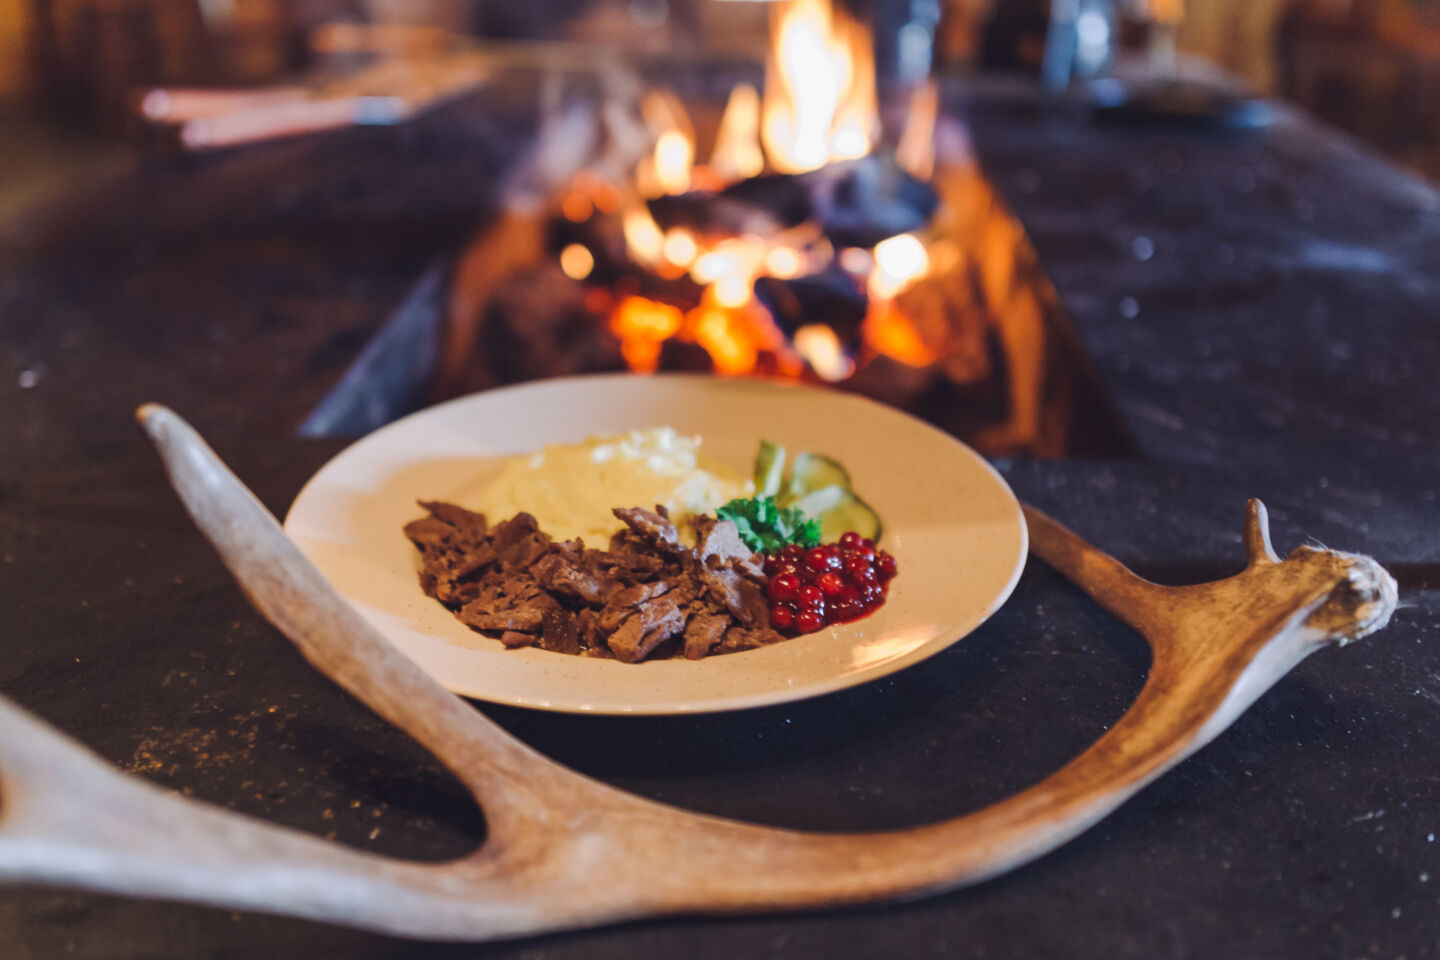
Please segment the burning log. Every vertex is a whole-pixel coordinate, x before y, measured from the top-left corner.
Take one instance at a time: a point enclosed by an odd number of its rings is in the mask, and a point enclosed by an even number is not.
[[[891,155],[873,155],[832,165],[800,175],[773,174],[742,180],[717,193],[696,192],[658,198],[649,202],[650,212],[661,229],[682,227],[701,235],[770,237],[806,223],[814,223],[837,246],[870,247],[889,237],[927,227],[940,201],[932,186],[908,173]]]
[[[813,217],[836,245],[871,247],[889,237],[923,229],[929,224],[938,207],[938,196],[929,184],[919,180],[902,168],[891,155],[874,154],[857,160],[834,164],[806,176]]]
[[[586,285],[566,277],[558,263],[544,260],[509,273],[490,294],[473,333],[474,347],[449,381],[440,385],[444,395],[460,394],[505,384],[547,377],[626,370],[627,366],[619,339],[596,318]]]
[[[863,325],[867,311],[867,302],[863,290],[858,289],[853,279],[837,267],[833,266],[822,273],[788,279],[765,277],[755,282],[755,295],[770,312],[779,327],[792,341],[800,327],[821,321],[834,332],[845,352],[853,354],[861,347]]]
[[[900,335],[895,328],[902,323],[908,325],[922,352],[909,356],[935,362],[949,379],[959,385],[981,382],[991,376],[994,368],[987,316],[972,273],[962,268],[929,274],[904,289],[886,309],[887,317],[878,320],[878,324],[888,324],[892,344]]]

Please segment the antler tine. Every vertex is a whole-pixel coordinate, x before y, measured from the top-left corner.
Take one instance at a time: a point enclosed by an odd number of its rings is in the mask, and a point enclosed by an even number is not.
[[[1269,527],[1268,510],[1259,498],[1250,498],[1247,503],[1247,513],[1244,531],[1244,541],[1250,566],[1253,567],[1281,563],[1281,559],[1273,549]]]
[[[302,655],[322,672],[431,751],[481,800],[494,836],[510,814],[530,821],[540,796],[559,797],[593,786],[593,782],[539,754],[480,715],[381,638],[286,537],[274,518],[185,421],[163,406],[148,404],[137,410],[137,419],[153,441],[188,512],[259,611],[297,645]]]

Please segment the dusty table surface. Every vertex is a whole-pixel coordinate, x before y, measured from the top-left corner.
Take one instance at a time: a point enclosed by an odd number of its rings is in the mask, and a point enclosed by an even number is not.
[[[1250,136],[1093,126],[1003,80],[954,87],[949,106],[969,121],[984,165],[1024,221],[1071,316],[1145,453],[1135,462],[1015,462],[1000,465],[1019,493],[1157,581],[1211,580],[1239,568],[1244,497],[1264,497],[1282,553],[1306,537],[1379,556],[1400,578],[1403,609],[1383,634],[1306,661],[1216,742],[1075,842],[995,883],[911,904],[801,915],[660,921],[507,944],[424,946],[287,920],[54,891],[0,890],[0,940],[8,957],[726,957],[1011,956],[1042,957],[1430,957],[1440,943],[1440,649],[1435,642],[1440,611],[1440,387],[1440,195],[1301,117]],[[6,608],[0,690],[126,769],[194,796],[378,852],[439,860],[468,850],[484,837],[480,814],[431,759],[318,676],[250,609],[184,516],[129,416],[136,403],[158,399],[190,417],[272,509],[282,512],[305,479],[343,444],[295,439],[294,429],[431,260],[456,246],[487,214],[526,117],[500,90],[454,106],[404,130],[358,130],[205,158],[155,158],[124,167],[0,231],[0,593]],[[733,715],[667,719],[579,718],[479,706],[520,737],[589,775],[688,808],[797,828],[872,829],[918,824],[974,809],[1040,779],[1093,741],[1137,693],[1147,664],[1144,644],[1044,567],[1031,565],[1009,605],[967,641],[890,679],[816,700]]]

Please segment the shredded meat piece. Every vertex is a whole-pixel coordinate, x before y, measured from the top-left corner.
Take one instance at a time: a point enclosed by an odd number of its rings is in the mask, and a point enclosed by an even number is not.
[[[659,551],[673,555],[685,552],[685,548],[680,544],[677,530],[662,507],[658,506],[654,512],[639,507],[629,508],[615,508],[613,512],[617,518],[621,520],[640,538]]]
[[[784,637],[769,627],[752,629],[737,625],[727,630],[720,645],[725,651],[735,651],[755,648],[782,641]]]
[[[515,631],[503,631],[499,638],[502,644],[506,647],[512,649],[531,645],[535,642],[536,637],[527,633]]]
[[[711,557],[718,558],[721,563],[733,564],[735,568],[753,579],[764,580],[763,564],[742,541],[737,526],[731,521],[699,516],[692,524],[698,536],[694,554],[697,560],[708,563]]]
[[[580,653],[578,615],[557,604],[546,610],[542,620],[541,647],[554,652],[576,654]]]
[[[599,575],[583,562],[557,551],[544,556],[531,567],[531,572],[543,586],[555,593],[571,597],[588,604],[604,604],[621,589],[621,583],[616,579]]]
[[[546,650],[638,662],[662,649],[662,656],[681,648],[688,659],[764,645],[783,639],[770,628],[760,561],[744,546],[733,523],[706,519],[696,522],[697,548],[685,548],[664,509],[620,508],[614,514],[627,525],[603,550],[586,549],[579,540],[557,542],[540,530],[534,517],[524,512],[491,527],[484,516],[453,504],[421,501],[429,515],[405,525],[405,534],[421,552],[421,589],[450,608],[462,623],[499,639],[508,648],[537,645]]]
[[[768,627],[769,608],[763,592],[759,586],[745,577],[732,565],[726,565],[713,558],[696,567],[695,574],[707,588],[710,595],[744,625]]]
[[[733,621],[727,613],[706,613],[694,616],[686,628],[684,636],[684,654],[686,658],[694,660],[701,659],[709,653],[722,638]]]

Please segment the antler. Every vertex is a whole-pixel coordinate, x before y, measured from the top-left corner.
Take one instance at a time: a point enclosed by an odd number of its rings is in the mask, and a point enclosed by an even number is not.
[[[289,541],[275,521],[186,423],[165,408],[146,406],[138,413],[187,508],[254,604],[322,672],[433,752],[472,792],[487,815],[487,839],[479,851],[449,864],[422,864],[375,856],[179,797],[111,769],[81,746],[0,699],[0,877],[267,911],[430,939],[492,939],[667,913],[775,910],[910,896],[977,883],[1039,856],[1081,832],[1215,736],[1302,658],[1326,643],[1358,638],[1385,625],[1396,604],[1396,583],[1373,559],[1302,546],[1281,562],[1270,547],[1264,507],[1252,499],[1245,538],[1251,564],[1229,580],[1170,588],[1141,579],[1040,512],[1026,507],[1033,551],[1146,636],[1155,658],[1147,681],[1131,710],[1090,749],[1035,787],[971,815],[915,829],[865,834],[823,834],[762,827],[683,811],[635,797],[571,771],[524,745],[444,689],[378,635]]]

